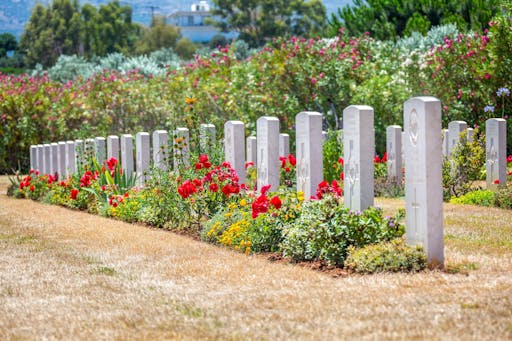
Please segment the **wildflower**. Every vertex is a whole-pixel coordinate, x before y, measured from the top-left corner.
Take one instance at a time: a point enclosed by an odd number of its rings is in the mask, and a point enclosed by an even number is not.
[[[487,112],[485,113],[489,112],[493,113],[495,109],[494,106],[490,105],[486,105],[488,106],[484,107],[484,112]]]
[[[185,99],[185,103],[188,105],[192,105],[196,103],[197,101],[197,99],[193,97],[188,97],[186,98]]]
[[[510,91],[509,89],[505,87],[502,87],[497,90],[496,95],[499,97],[509,96],[510,95]]]
[[[241,207],[245,207],[247,205],[247,201],[244,199],[242,199],[239,203]]]
[[[270,200],[270,204],[276,208],[276,209],[280,209],[280,208],[282,205],[282,203],[279,197],[277,195],[275,196]]]
[[[317,79],[313,77],[311,79],[311,83],[314,84],[318,83],[317,82]]]

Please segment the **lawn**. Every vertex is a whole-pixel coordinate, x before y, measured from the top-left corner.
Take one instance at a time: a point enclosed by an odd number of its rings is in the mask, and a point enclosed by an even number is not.
[[[197,339],[484,339],[503,340],[512,338],[512,211],[479,207],[444,204],[447,272],[428,271],[417,274],[352,275],[337,277],[291,264],[273,263],[261,256],[247,256],[165,231],[108,219],[60,207],[9,198],[5,194],[8,179],[0,177],[0,198],[0,339]],[[404,205],[401,200],[379,199],[375,203],[391,214]]]

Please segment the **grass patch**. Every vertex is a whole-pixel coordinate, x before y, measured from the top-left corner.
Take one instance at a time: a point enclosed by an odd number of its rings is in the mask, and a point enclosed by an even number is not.
[[[93,271],[94,273],[99,274],[110,276],[114,276],[118,274],[117,273],[115,269],[110,267],[104,266],[99,266],[101,267],[96,267]]]
[[[479,303],[461,303],[461,308],[464,309],[478,309],[481,307],[477,304]]]
[[[446,266],[446,272],[452,274],[469,274],[469,271],[474,271],[479,269],[479,265],[477,263],[466,261],[462,262],[456,263],[447,263]]]

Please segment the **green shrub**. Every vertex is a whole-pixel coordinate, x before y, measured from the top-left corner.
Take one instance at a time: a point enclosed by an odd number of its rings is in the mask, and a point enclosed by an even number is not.
[[[340,175],[343,171],[343,164],[342,160],[343,152],[343,139],[342,130],[328,130],[328,136],[326,140],[323,145],[323,160],[324,180],[331,182],[334,180],[340,180]]]
[[[406,244],[403,238],[398,238],[391,241],[368,245],[361,248],[350,247],[348,251],[348,255],[344,263],[345,267],[359,273],[392,272],[415,272],[420,271],[426,268],[426,256],[421,246],[411,247]]]
[[[389,240],[403,235],[404,227],[398,223],[397,218],[383,217],[381,210],[373,207],[361,212],[352,212],[343,206],[342,202],[331,196],[326,196],[321,200],[304,203],[302,213],[284,232],[284,239],[281,245],[284,257],[291,257],[294,261],[311,260],[321,260],[333,265],[342,266],[350,246],[360,247],[385,240]]]
[[[459,197],[454,197],[450,199],[450,203],[461,204],[477,205],[484,206],[490,206],[490,207],[494,206],[495,196],[493,191],[489,190],[474,190],[463,195]]]
[[[398,183],[392,179],[390,179],[386,176],[387,177],[379,177],[374,180],[374,193],[375,197],[381,197],[394,198],[401,197],[405,196],[405,189],[403,181]]]
[[[512,184],[508,181],[506,185],[504,185],[498,186],[498,188],[494,195],[494,205],[501,208],[512,209]]]

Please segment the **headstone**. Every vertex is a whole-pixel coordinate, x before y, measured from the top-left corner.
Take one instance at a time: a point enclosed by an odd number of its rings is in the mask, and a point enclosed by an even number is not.
[[[66,144],[66,176],[70,176],[76,172],[76,166],[75,145],[75,141],[67,141]]]
[[[80,139],[78,139],[74,141],[74,145],[75,163],[75,172],[82,172],[85,164],[85,150],[84,141]]]
[[[386,141],[387,163],[387,175],[390,180],[399,184],[401,183],[402,179],[402,131],[400,125],[393,125],[387,127],[386,132]]]
[[[94,140],[94,154],[97,162],[100,167],[101,167],[106,159],[106,139],[103,137],[96,137]]]
[[[190,156],[189,137],[189,129],[180,127],[176,129],[174,133],[174,144],[173,142],[174,148],[173,152],[174,162],[174,168],[177,169],[182,165],[187,167],[191,164],[189,160]]]
[[[405,159],[405,154],[404,156],[405,150],[405,133],[403,130],[401,134],[402,148],[401,154],[402,158],[402,164],[404,167]]]
[[[67,175],[66,174],[66,142],[60,141],[62,142],[58,142],[58,169],[59,177],[60,179],[64,179]]]
[[[463,121],[453,121],[449,123],[448,127],[449,133],[448,132],[449,136],[448,157],[452,154],[454,147],[459,143],[460,139],[460,134],[466,130],[467,128],[467,123]]]
[[[290,153],[290,140],[289,142],[290,137],[289,134],[287,134],[283,133],[279,135],[279,156],[282,157],[287,157]]]
[[[88,163],[95,155],[95,140],[92,138],[88,138],[90,139],[86,139],[84,145],[84,162]]]
[[[115,158],[119,163],[120,160],[120,146],[119,137],[115,135],[111,135],[107,137],[107,159]]]
[[[304,198],[308,199],[315,194],[318,185],[323,179],[323,172],[322,133],[322,114],[315,112],[301,112],[296,117],[296,134],[297,182],[297,191],[304,193]]]
[[[247,140],[247,151],[246,158],[247,162],[253,162],[256,167],[257,163],[257,138],[254,136],[248,136],[246,142]]]
[[[447,157],[449,152],[449,133],[448,129],[442,129],[442,155],[445,157]]]
[[[168,169],[169,159],[170,155],[168,149],[168,132],[164,130],[157,130],[152,133],[153,151],[153,162],[155,167],[164,170]]]
[[[404,103],[404,125],[406,136],[405,143],[405,189],[406,211],[406,235],[408,243],[414,245],[422,245],[427,255],[427,261],[430,267],[444,267],[443,216],[442,162],[441,129],[441,102],[433,97],[415,97]]]
[[[346,207],[353,211],[362,211],[373,205],[374,201],[374,166],[375,144],[374,121],[374,111],[372,107],[361,105],[354,105],[346,108],[343,113],[344,131],[344,172],[345,176],[344,181],[344,203]]]
[[[468,143],[472,143],[473,142],[474,130],[473,128],[467,128],[467,141]]]
[[[506,136],[506,120],[501,118],[491,118],[486,121],[486,185],[488,189],[495,189],[498,184],[505,184],[507,179],[506,144],[507,137]]]
[[[50,153],[51,157],[50,170],[50,174],[52,175],[56,175],[54,174],[58,173],[58,158],[59,148],[58,143],[51,143],[50,146],[51,146]]]
[[[239,121],[227,121],[224,126],[224,139],[225,161],[229,162],[236,171],[239,178],[239,183],[244,185],[246,181],[245,164],[245,127],[243,122]]]
[[[271,191],[277,191],[280,179],[279,149],[279,120],[275,117],[268,117],[262,116],[257,121],[257,148],[258,152],[257,159],[257,188],[260,189],[264,186],[271,185]]]
[[[136,134],[136,169],[138,180],[139,186],[143,186],[148,178],[148,174],[150,163],[150,137],[149,133],[145,132],[140,132]]]
[[[121,137],[121,167],[124,173],[128,178],[133,175],[134,167],[133,143],[133,136],[130,134],[122,134]]]
[[[199,132],[199,136],[200,148],[201,153],[205,153],[208,154],[212,149],[215,145],[216,141],[216,127],[212,124],[200,124]]]
[[[30,170],[34,170],[37,169],[37,146],[33,145],[31,145],[30,148]]]
[[[38,144],[40,145],[37,145],[37,170],[41,173],[43,173],[44,161],[44,147],[42,144]]]
[[[50,144],[44,144],[43,146],[44,150],[43,157],[43,174],[50,174],[51,172],[51,148]]]

